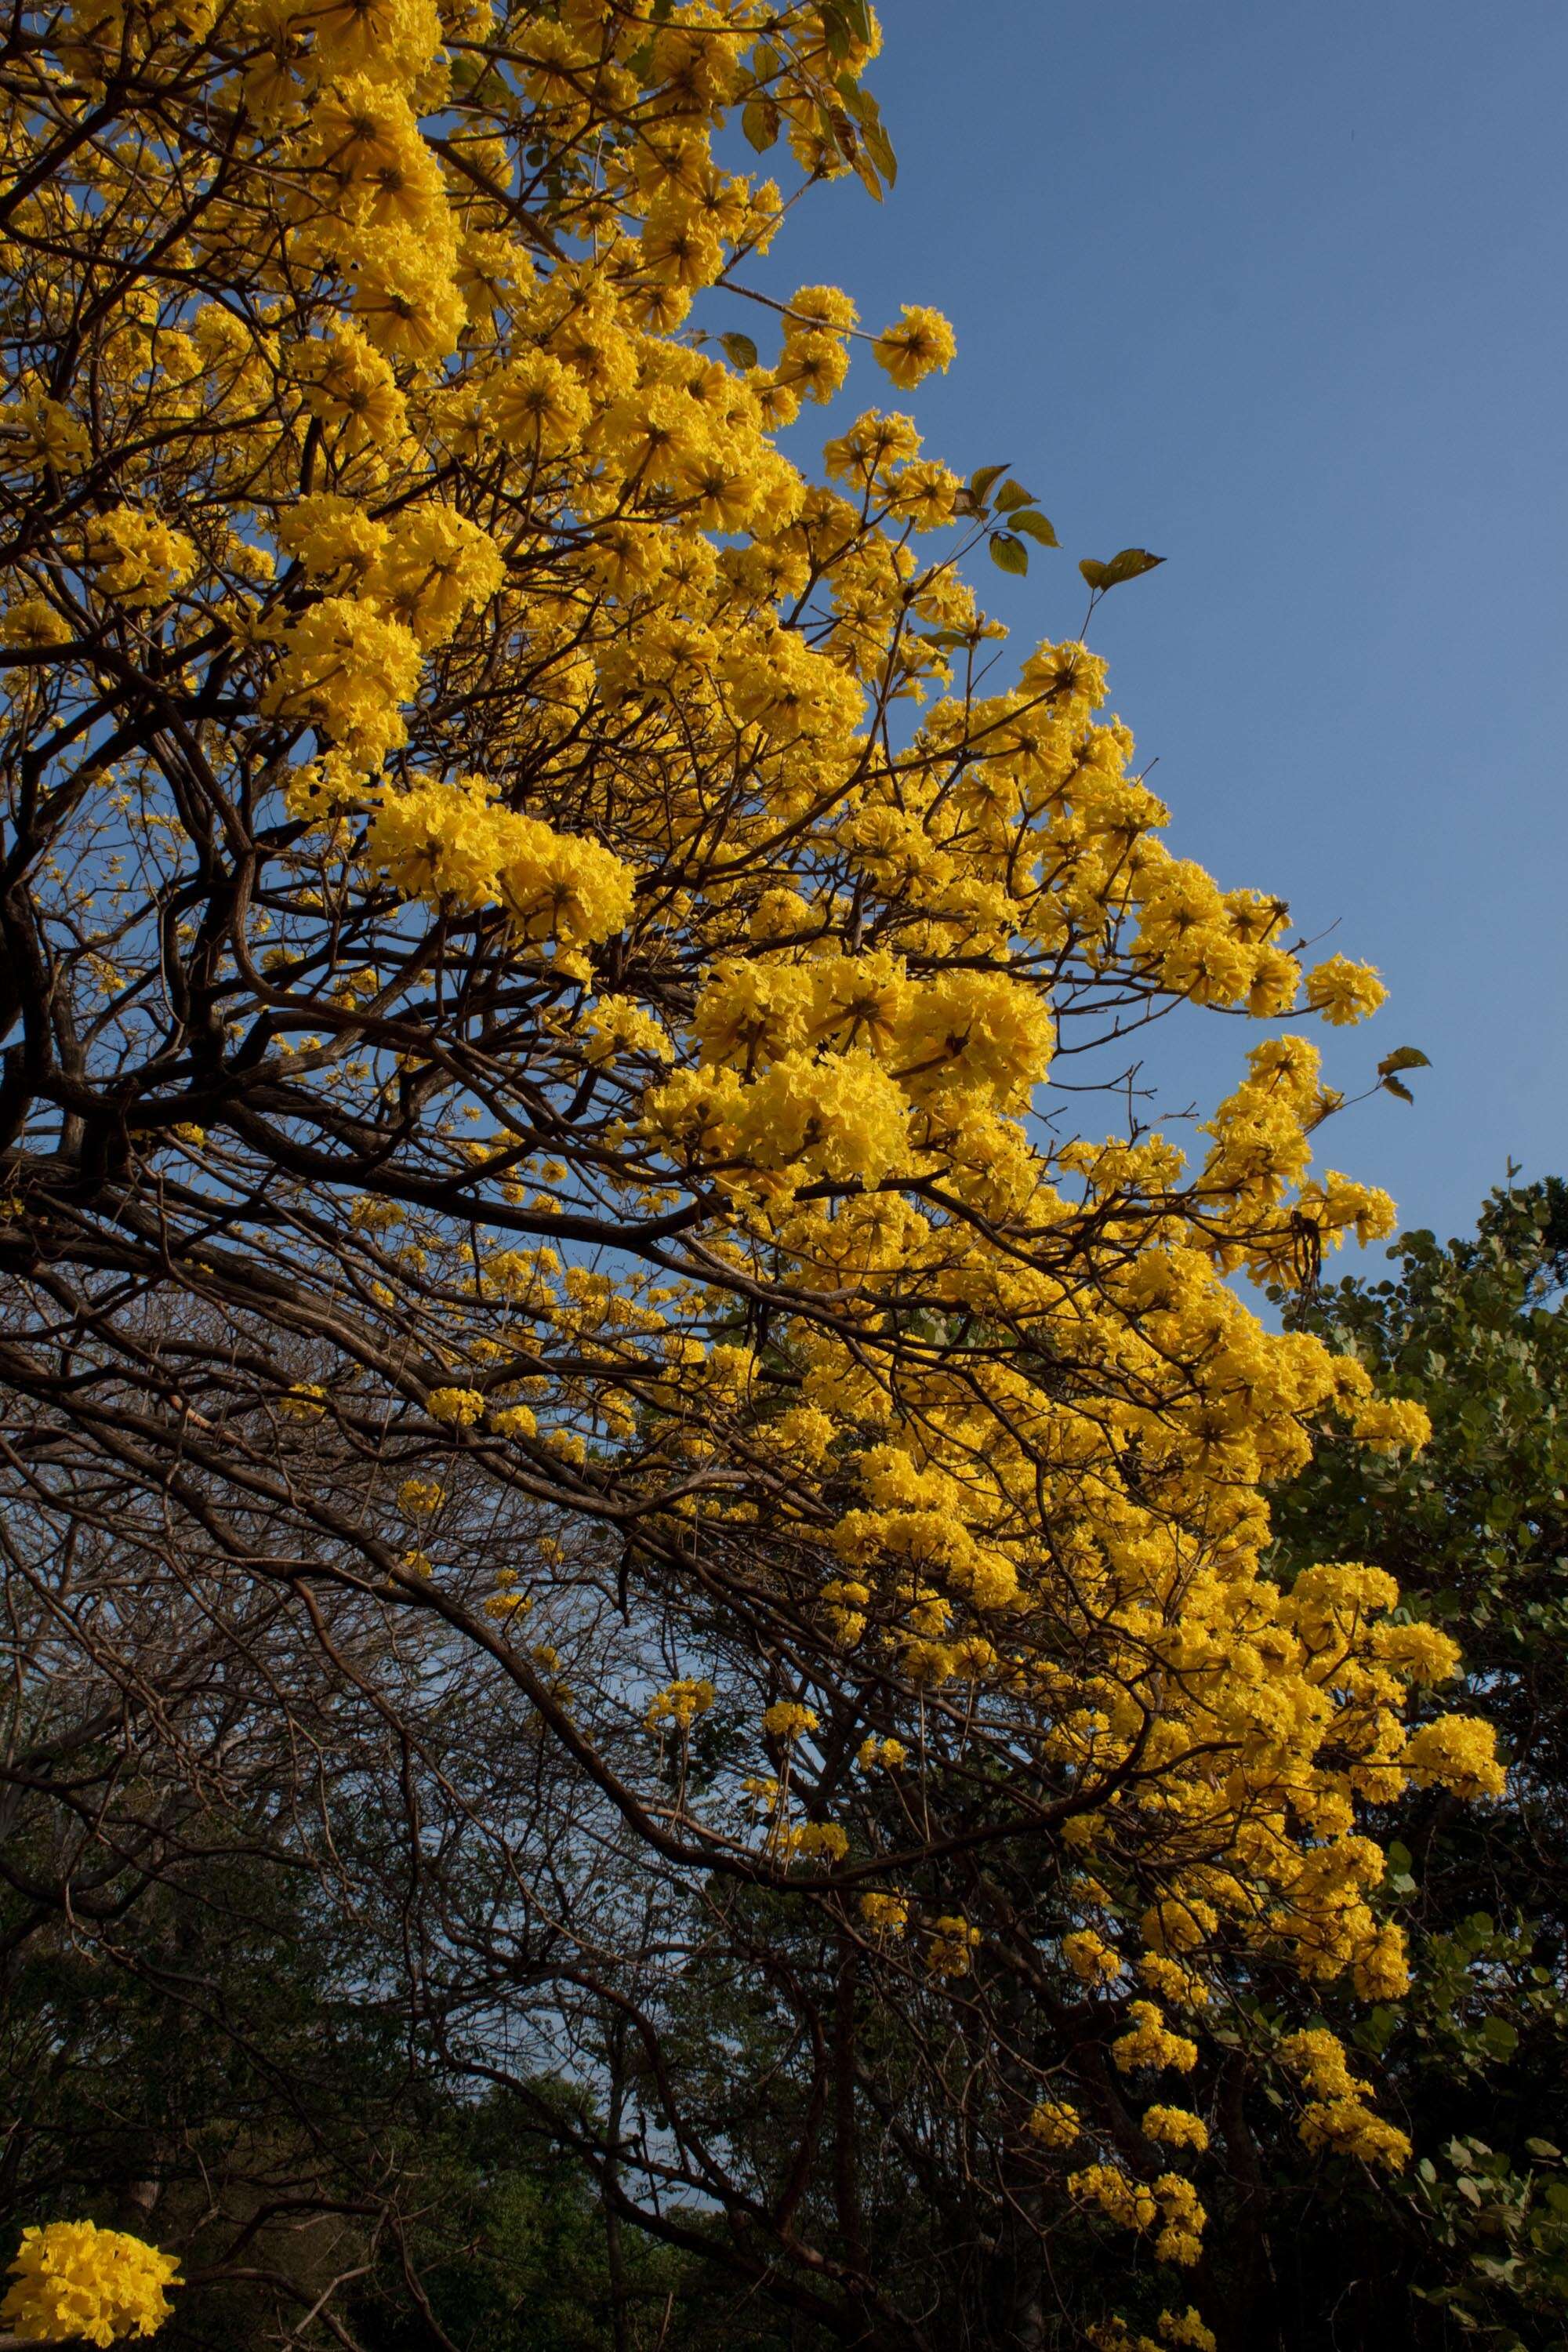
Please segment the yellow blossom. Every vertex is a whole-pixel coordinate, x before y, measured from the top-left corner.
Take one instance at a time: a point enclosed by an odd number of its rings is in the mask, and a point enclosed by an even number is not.
[[[458,1387],[441,1387],[431,1391],[426,1400],[426,1408],[432,1419],[459,1428],[473,1427],[485,1414],[485,1401],[481,1391]]]
[[[1120,1955],[1107,1947],[1094,1931],[1083,1930],[1068,1934],[1063,1940],[1063,1952],[1074,1972],[1085,1983],[1090,1985],[1110,1982],[1121,1972],[1122,1963]]]
[[[953,1979],[966,1976],[971,1970],[973,1956],[982,1942],[982,1931],[960,1916],[944,1916],[935,1919],[926,1954],[926,1966],[931,1974]]]
[[[98,590],[131,610],[162,604],[189,579],[196,565],[196,551],[190,539],[155,516],[127,507],[118,507],[95,519],[88,532],[85,557],[93,572]]]
[[[879,1936],[902,1936],[909,1916],[909,1905],[904,1897],[889,1892],[870,1891],[860,1895],[858,1905],[861,1916],[869,1932]]]
[[[1170,2032],[1155,2004],[1137,2000],[1130,2004],[1128,2014],[1131,2021],[1131,2028],[1113,2042],[1110,2048],[1117,2066],[1126,2073],[1140,2067],[1171,2068],[1183,2073],[1190,2072],[1196,2063],[1197,2048],[1190,2039]]]
[[[713,1683],[706,1678],[682,1677],[669,1684],[650,1700],[645,1718],[647,1727],[658,1730],[665,1722],[671,1722],[683,1732],[689,1729],[692,1722],[713,1705],[716,1694]]]
[[[1185,2109],[1157,2105],[1146,2110],[1142,2119],[1142,2128],[1149,2137],[1173,2147],[1186,2147],[1198,2153],[1205,2151],[1210,2143],[1207,2128],[1200,2117]]]
[[[927,307],[904,305],[899,321],[883,331],[872,346],[877,359],[900,389],[910,389],[934,370],[945,371],[954,356],[956,347],[951,325],[942,314]]]
[[[1081,2136],[1082,2125],[1078,2109],[1068,2101],[1053,2099],[1037,2103],[1029,2114],[1026,2127],[1031,2137],[1047,2147],[1061,2147],[1072,2145]]]
[[[787,1744],[818,1727],[818,1719],[814,1710],[799,1702],[776,1701],[765,1710],[762,1718],[763,1730],[771,1737]]]
[[[397,1491],[397,1506],[405,1516],[413,1518],[430,1517],[439,1510],[444,1499],[443,1491],[437,1483],[411,1476],[402,1482]]]
[[[102,2348],[125,2337],[154,2335],[174,2311],[165,2289],[180,2284],[177,2260],[132,2236],[83,2221],[26,2226],[17,2255],[11,2266],[12,2283],[0,2304],[0,2322],[27,2339],[43,2342],[86,2340]]]
[[[1306,1004],[1334,1025],[1354,1024],[1372,1015],[1385,1000],[1387,992],[1373,967],[1336,955],[1310,970],[1305,978]]]

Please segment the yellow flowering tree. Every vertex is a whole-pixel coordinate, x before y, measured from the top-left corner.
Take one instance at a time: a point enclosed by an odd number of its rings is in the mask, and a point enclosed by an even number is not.
[[[1323,1425],[1373,1449],[1418,1442],[1424,1423],[1313,1335],[1265,1328],[1229,1277],[1310,1284],[1327,1248],[1390,1229],[1385,1197],[1312,1161],[1312,1135],[1336,1107],[1302,1022],[1354,1023],[1383,993],[1367,966],[1298,960],[1284,902],[1180,857],[1086,645],[1046,642],[1007,667],[962,565],[984,542],[1013,570],[1053,532],[1019,486],[930,459],[909,416],[868,407],[804,473],[778,436],[840,387],[858,345],[902,393],[953,356],[947,322],[918,303],[875,333],[835,287],[766,300],[747,280],[805,185],[853,172],[881,194],[893,161],[864,76],[880,37],[865,0],[76,0],[26,9],[5,70],[4,782],[5,1381],[27,1510],[71,1524],[101,1478],[171,1602],[266,1581],[318,1633],[350,1601],[502,1677],[563,1777],[673,1889],[700,1890],[761,1967],[814,1921],[856,1984],[919,2018],[931,2095],[973,2113],[998,2210],[1145,2238],[1162,2263],[1197,2260],[1204,2126],[1161,2101],[1197,2062],[1193,2020],[1241,1968],[1387,1993],[1404,1968],[1358,1809],[1410,1785],[1496,1790],[1489,1734],[1463,1717],[1403,1726],[1410,1683],[1453,1674],[1452,1647],[1398,1622],[1394,1585],[1374,1564],[1313,1566],[1285,1594],[1261,1576],[1269,1485],[1300,1468]],[[594,2156],[630,2217],[668,2232],[671,2189],[718,2201],[738,2226],[722,2258],[855,2340],[912,2340],[847,2210],[803,2222],[799,2189],[759,2202],[684,2115],[636,1987],[595,1980],[646,2029],[642,2085],[668,2137]],[[1159,1131],[1121,1043],[1182,1005],[1259,1026],[1192,1150]],[[1277,2057],[1315,2142],[1379,2164],[1400,2154],[1363,2080],[1302,2043]],[[822,2044],[847,2137],[860,2093],[849,2031]],[[563,1895],[559,1933],[582,1959],[599,1929]],[[1084,573],[1101,594],[1147,562],[1134,551]],[[1230,2023],[1268,2063],[1268,2028]]]

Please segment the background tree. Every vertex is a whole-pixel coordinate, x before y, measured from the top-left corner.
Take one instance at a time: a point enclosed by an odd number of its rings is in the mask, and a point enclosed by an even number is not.
[[[1329,1442],[1273,1505],[1279,1572],[1288,1582],[1325,1544],[1378,1561],[1398,1579],[1405,1617],[1455,1631],[1464,1643],[1466,1699],[1496,1721],[1510,1774],[1505,1800],[1476,1809],[1432,1792],[1408,1796],[1379,1817],[1397,1914],[1411,1928],[1415,1981],[1409,1995],[1353,2024],[1331,1994],[1327,2012],[1382,2071],[1421,2158],[1416,2176],[1369,2200],[1367,2179],[1333,2164],[1301,2171],[1289,2138],[1260,2111],[1268,2196],[1242,2196],[1241,2215],[1268,2213],[1268,2260],[1257,2265],[1256,2341],[1307,2345],[1331,2325],[1371,2341],[1386,2333],[1424,2347],[1472,2343],[1541,2352],[1561,2341],[1568,2303],[1568,2171],[1563,2165],[1563,2084],[1568,2076],[1568,1885],[1563,1858],[1568,1822],[1568,1186],[1556,1179],[1494,1192],[1472,1237],[1440,1245],[1429,1232],[1409,1232],[1394,1246],[1393,1279],[1345,1279],[1297,1310],[1337,1349],[1354,1352],[1385,1392],[1420,1401],[1432,1419],[1432,1442],[1417,1457],[1366,1459]]]
[[[1244,1999],[1268,1998],[1342,2037],[1360,2064],[1378,2067],[1419,2156],[1414,2174],[1383,2179],[1324,2149],[1308,2162],[1288,2116],[1236,2083],[1206,2309],[1226,2313],[1237,2341],[1279,2347],[1394,2340],[1433,2349],[1479,2342],[1511,2352],[1542,2352],[1561,2340],[1568,2286],[1568,2178],[1561,2146],[1568,2007],[1563,1901],[1564,1617],[1568,1557],[1562,1402],[1568,1363],[1565,1187],[1556,1179],[1493,1194],[1473,1237],[1440,1246],[1430,1233],[1405,1234],[1393,1250],[1394,1279],[1356,1278],[1280,1306],[1364,1363],[1384,1392],[1420,1401],[1432,1420],[1431,1443],[1416,1456],[1369,1459],[1326,1440],[1305,1472],[1272,1497],[1276,1572],[1287,1586],[1331,1543],[1394,1572],[1403,1622],[1449,1627],[1464,1637],[1466,1698],[1498,1722],[1510,1772],[1506,1797],[1480,1808],[1448,1803],[1439,1792],[1408,1792],[1375,1815],[1390,1864],[1382,1901],[1410,1931],[1414,1983],[1358,2018],[1339,1987],[1316,1987],[1310,2014],[1289,1990],[1247,1980]]]
[[[395,1663],[346,1609],[331,1608],[325,1648],[299,1648],[272,1593],[214,1640],[215,1592],[187,1585],[187,1622],[169,1627],[167,1563],[140,1560],[129,1512],[100,1545],[83,1510],[63,1541],[14,1512],[8,1521],[11,1691],[22,1697],[8,1727],[0,1931],[0,2093],[7,2123],[0,2179],[0,2231],[10,2246],[32,2220],[92,2211],[110,2227],[182,2248],[172,2346],[330,2340],[372,2347],[457,2340],[574,2348],[742,2332],[748,2324],[683,2263],[616,2240],[590,2173],[563,2148],[586,2095],[530,2085],[543,2126],[471,2092],[432,2039],[431,2012],[443,1979],[411,1961],[422,1929],[469,1913],[526,1929],[511,1885],[519,1865],[549,1866],[471,1830],[465,1811],[489,1765],[486,1809],[524,1838],[540,1808],[542,1752],[471,1685],[455,1695],[452,1655],[420,1654],[425,1707],[405,1672],[395,1722]],[[509,1981],[512,2039],[539,1995],[528,1974]],[[46,1602],[30,1623],[25,1607],[47,1559]],[[747,2340],[772,2341],[753,2308]]]

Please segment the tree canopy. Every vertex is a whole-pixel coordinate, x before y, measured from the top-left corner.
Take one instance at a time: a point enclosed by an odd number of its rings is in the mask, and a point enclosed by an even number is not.
[[[587,2165],[615,2221],[707,2261],[837,2341],[895,2347],[1044,2340],[1072,2247],[1136,2249],[1126,2285],[1073,2320],[1105,2343],[1209,2344],[1186,2274],[1203,2257],[1202,2162],[1224,2098],[1265,2076],[1310,2148],[1393,2168],[1409,2144],[1310,2002],[1322,1986],[1387,2002],[1408,1980],[1369,1815],[1414,1790],[1486,1799],[1502,1780],[1481,1717],[1409,1700],[1458,1672],[1456,1643],[1341,1544],[1273,1579],[1268,1495],[1331,1429],[1373,1462],[1422,1438],[1427,1417],[1298,1318],[1269,1328],[1230,1277],[1310,1288],[1327,1249],[1392,1230],[1392,1203],[1310,1156],[1339,1100],[1289,1018],[1350,1024],[1382,1000],[1371,967],[1306,955],[1281,898],[1218,882],[1173,850],[1096,655],[1076,638],[1007,657],[962,567],[982,545],[1016,571],[1055,533],[1020,483],[928,459],[910,417],[867,409],[805,469],[788,427],[838,390],[860,344],[901,393],[953,356],[947,321],[918,303],[874,334],[835,287],[767,299],[747,278],[806,188],[853,173],[883,194],[894,161],[866,80],[880,36],[863,2],[75,0],[18,13],[5,54],[5,730],[4,1419],[17,1937],[89,1933],[229,1852],[338,1887],[414,2033]],[[1259,1028],[1194,1145],[1163,1131],[1147,1032],[1184,1007]],[[945,2285],[877,2254],[872,2180],[950,2252]],[[1183,2103],[1201,2021],[1233,2059],[1205,2116]],[[1132,549],[1084,571],[1093,602],[1155,562]],[[1258,1992],[1311,1988],[1301,2021]]]

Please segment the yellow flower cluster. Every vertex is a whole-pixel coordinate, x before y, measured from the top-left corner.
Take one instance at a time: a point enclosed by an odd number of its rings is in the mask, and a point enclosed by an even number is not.
[[[1181,2315],[1167,2311],[1162,2313],[1157,2323],[1160,2337],[1168,2345],[1189,2347],[1191,2352],[1217,2352],[1217,2339],[1194,2308],[1190,2306]]]
[[[180,2284],[177,2259],[131,2235],[83,2221],[26,2226],[11,2269],[12,2282],[0,2304],[0,2323],[28,2340],[46,2342],[88,2341],[102,2348],[128,2336],[152,2336],[173,2313],[166,2288]]]
[[[535,1605],[533,1596],[518,1591],[520,1573],[515,1568],[504,1567],[497,1571],[497,1591],[485,1600],[484,1608],[487,1614],[500,1621],[526,1617]]]
[[[1063,1940],[1063,1953],[1074,1973],[1084,1983],[1090,1985],[1111,1982],[1121,1971],[1122,1962],[1120,1955],[1107,1946],[1094,1930],[1083,1930],[1068,1934]]]
[[[83,562],[94,571],[98,591],[130,612],[162,604],[190,578],[196,565],[196,550],[189,539],[154,516],[121,506],[95,519],[88,531]]]
[[[1178,2174],[1161,2175],[1150,2184],[1137,2179],[1115,2165],[1096,2162],[1068,2176],[1068,2191],[1097,2209],[1117,2226],[1142,2233],[1155,2230],[1154,2249],[1156,2259],[1188,2268],[1201,2260],[1205,2212],[1190,2183]]]
[[[1412,2151],[1408,2137],[1379,2117],[1368,2106],[1372,2086],[1351,2074],[1343,2046],[1328,2030],[1316,2027],[1285,2036],[1279,2048],[1282,2063],[1303,2082],[1311,2095],[1298,2124],[1300,2136],[1308,2147],[1347,2156],[1398,2171],[1408,2163]]]
[[[1086,2332],[1086,2340],[1099,2352],[1163,2352],[1165,2347],[1189,2347],[1189,2352],[1218,2352],[1218,2340],[1194,2306],[1189,2305],[1184,2314],[1163,2310],[1157,2320],[1157,2339],[1142,2333],[1134,2335],[1125,2321],[1118,2317],[1092,2325]]]
[[[481,1392],[470,1388],[443,1387],[431,1391],[426,1400],[426,1408],[432,1420],[460,1429],[472,1427],[484,1417],[485,1401]]]
[[[1048,2147],[1063,2147],[1072,2145],[1081,2134],[1082,2126],[1080,2116],[1071,2102],[1061,2100],[1037,2101],[1027,2117],[1026,2129],[1033,2138]]]
[[[960,1916],[941,1916],[933,1923],[925,1962],[930,1973],[942,1978],[955,1979],[966,1976],[972,1969],[973,1955],[983,1940],[981,1930]]]
[[[913,387],[933,370],[946,371],[956,352],[951,326],[942,314],[925,306],[904,306],[899,321],[883,331],[872,346],[877,358],[900,390]]]
[[[544,821],[496,805],[493,787],[484,779],[464,775],[446,782],[423,782],[383,800],[367,834],[364,858],[405,897],[460,908],[502,907],[519,936],[529,940],[556,940],[577,947],[606,939],[624,927],[632,902],[633,875],[623,862],[595,841],[558,834]]]
[[[445,1498],[442,1488],[437,1483],[411,1476],[400,1483],[396,1498],[399,1510],[407,1517],[415,1518],[433,1517],[440,1508]]]
[[[1199,2116],[1185,2109],[1157,2105],[1146,2110],[1142,2119],[1142,2128],[1147,2137],[1170,2146],[1189,2147],[1201,2154],[1210,2145],[1207,2128]]]
[[[1128,2013],[1133,2023],[1110,2045],[1116,2064],[1126,2073],[1141,2067],[1169,2069],[1183,2073],[1190,2072],[1196,2063],[1197,2049],[1194,2041],[1170,2031],[1155,2003],[1138,2000],[1130,2004]]]
[[[762,1719],[763,1730],[769,1737],[787,1745],[818,1727],[818,1719],[815,1711],[803,1704],[779,1700],[771,1705],[764,1712]]]
[[[1398,1766],[1418,1788],[1443,1787],[1464,1798],[1496,1798],[1502,1793],[1507,1777],[1495,1754],[1496,1736],[1494,1727],[1479,1718],[1450,1716],[1422,1725],[1412,1733],[1400,1750]],[[1400,1643],[1391,1663],[1414,1679],[1416,1673],[1409,1666],[1410,1645]]]
[[[351,597],[337,595],[317,601],[283,632],[283,656],[262,698],[263,714],[317,726],[353,768],[369,772],[408,739],[400,706],[412,697],[420,677],[419,650],[412,633],[399,622]]]
[[[821,1860],[833,1864],[842,1861],[848,1852],[849,1842],[847,1833],[841,1823],[828,1822],[795,1823],[779,1823],[772,1842],[774,1850],[787,1856]]]
[[[712,1706],[717,1694],[713,1683],[706,1678],[681,1677],[672,1682],[650,1699],[645,1718],[647,1728],[657,1730],[668,1722],[683,1732],[688,1731],[695,1719]]]
[[[504,1437],[532,1438],[537,1433],[537,1417],[532,1408],[525,1404],[518,1403],[494,1410],[489,1416],[489,1426],[496,1433]]]

